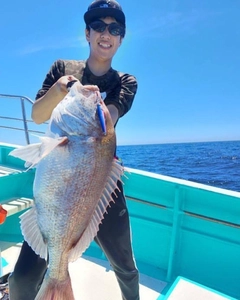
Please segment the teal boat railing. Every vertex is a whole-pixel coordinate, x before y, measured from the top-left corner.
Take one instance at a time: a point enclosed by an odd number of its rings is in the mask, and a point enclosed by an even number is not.
[[[239,284],[240,274],[240,193],[226,190],[175,178],[136,170],[129,169],[128,179],[124,179],[125,189],[131,219],[134,251],[140,269],[144,270],[149,275],[168,282],[173,282],[179,275],[211,288],[240,299],[240,288]]]

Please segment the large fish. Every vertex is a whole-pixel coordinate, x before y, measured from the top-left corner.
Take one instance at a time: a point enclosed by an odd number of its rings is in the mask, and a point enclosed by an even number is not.
[[[35,300],[70,300],[74,299],[68,267],[69,262],[75,261],[87,248],[97,233],[99,226],[109,204],[112,199],[111,195],[117,187],[117,181],[121,180],[122,168],[113,157],[116,145],[115,131],[109,114],[105,112],[106,132],[102,132],[105,124],[100,116],[99,105],[104,105],[98,93],[90,92],[88,96],[84,96],[75,83],[68,94],[54,109],[49,124],[49,128],[45,136],[41,138],[41,143],[16,149],[10,154],[26,161],[28,166],[36,166],[36,172],[33,191],[34,193],[35,205],[21,217],[21,228],[25,239],[35,252],[47,260],[49,254],[49,266],[40,289]]]

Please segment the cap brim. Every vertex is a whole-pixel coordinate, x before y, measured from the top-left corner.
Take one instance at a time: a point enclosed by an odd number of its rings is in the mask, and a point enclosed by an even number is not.
[[[116,21],[125,26],[125,17],[124,13],[120,10],[116,10],[115,8],[96,8],[86,12],[84,15],[84,19],[86,24],[88,25],[93,21],[100,18],[108,17],[112,17],[116,19]]]

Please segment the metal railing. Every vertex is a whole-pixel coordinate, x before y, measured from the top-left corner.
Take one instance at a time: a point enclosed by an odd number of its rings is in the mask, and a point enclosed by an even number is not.
[[[31,104],[31,106],[34,102],[29,98],[24,96],[16,95],[4,94],[0,94],[0,98],[11,98],[20,101],[21,105],[21,117],[19,118],[8,116],[4,116],[0,115],[0,120],[18,121],[22,122],[23,126],[23,127],[8,126],[2,125],[0,123],[0,128],[10,129],[15,130],[24,131],[25,135],[26,143],[29,144],[30,144],[29,132],[30,133],[43,133],[42,131],[34,130],[30,130],[28,124],[30,123],[34,123],[32,120],[28,119],[27,120],[25,103],[27,102]],[[1,109],[0,111],[1,113]]]

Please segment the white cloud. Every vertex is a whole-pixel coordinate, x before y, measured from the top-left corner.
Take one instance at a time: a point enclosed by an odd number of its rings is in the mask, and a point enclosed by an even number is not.
[[[54,49],[64,49],[73,48],[86,47],[89,45],[86,41],[85,36],[80,36],[82,37],[65,38],[65,39],[61,38],[57,38],[59,39],[48,37],[47,39],[43,39],[40,41],[36,41],[30,42],[24,46],[18,49],[18,51],[17,51],[19,55],[25,55],[32,54],[38,52]]]
[[[139,26],[139,30],[135,30],[134,33],[135,34],[142,37],[162,37],[174,35],[180,32],[191,33],[195,32],[196,27],[200,24],[204,24],[205,21],[215,16],[220,14],[218,13],[208,12],[193,10],[189,11],[183,12],[178,11],[174,11],[170,12],[164,14],[163,12],[158,13],[157,11],[155,15],[149,16],[144,23],[144,26]]]

